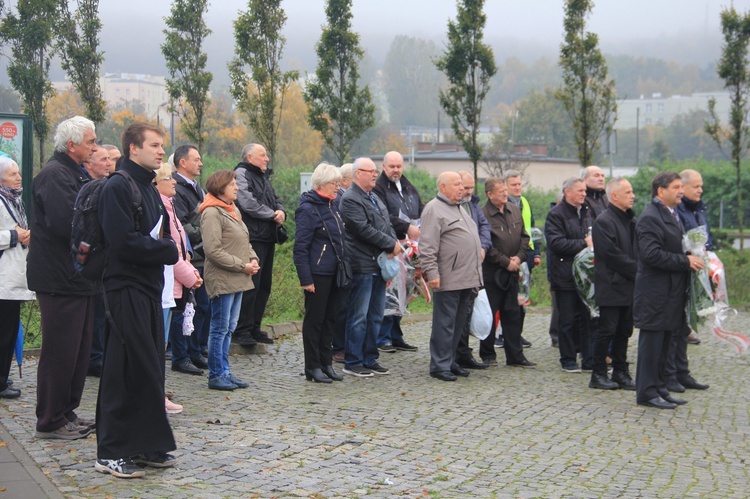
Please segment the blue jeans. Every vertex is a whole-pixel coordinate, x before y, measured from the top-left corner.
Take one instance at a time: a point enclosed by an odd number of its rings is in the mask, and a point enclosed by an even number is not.
[[[243,292],[239,292],[216,296],[211,301],[211,319],[208,346],[208,357],[209,379],[230,374],[228,358],[231,336],[237,325],[242,299]]]
[[[377,338],[377,345],[380,347],[386,344],[404,344],[403,334],[400,325],[402,316],[396,315],[387,315],[383,317],[382,323]]]
[[[345,342],[345,367],[350,368],[365,365],[374,365],[379,357],[376,340],[383,318],[385,302],[385,293],[386,283],[380,275],[364,274],[354,274],[352,284],[346,325]]]

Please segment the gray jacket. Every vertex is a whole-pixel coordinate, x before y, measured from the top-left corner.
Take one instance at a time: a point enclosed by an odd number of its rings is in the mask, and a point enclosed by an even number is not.
[[[450,203],[438,193],[438,197],[427,203],[422,213],[421,237],[419,242],[421,267],[427,281],[440,278],[440,288],[436,291],[447,291],[477,288],[483,285],[482,272],[481,244],[477,227],[470,215],[458,205]]]

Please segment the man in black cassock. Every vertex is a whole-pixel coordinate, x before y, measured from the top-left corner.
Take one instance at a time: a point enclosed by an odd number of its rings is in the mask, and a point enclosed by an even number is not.
[[[161,301],[163,282],[163,266],[177,263],[178,255],[176,246],[169,236],[169,224],[159,195],[152,182],[164,156],[162,131],[153,126],[143,123],[134,123],[123,134],[123,153],[125,157],[121,169],[131,177],[142,195],[140,209],[133,205],[133,191],[128,179],[119,175],[109,179],[103,187],[99,215],[106,245],[109,249],[109,259],[103,282],[111,318],[108,322],[104,349],[105,353],[97,403],[97,456],[95,470],[122,478],[142,477],[146,473],[139,465],[163,468],[175,465],[175,457],[169,454],[176,446],[164,406],[164,328]]]

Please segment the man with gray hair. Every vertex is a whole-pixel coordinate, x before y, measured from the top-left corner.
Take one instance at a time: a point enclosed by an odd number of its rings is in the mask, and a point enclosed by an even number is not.
[[[236,179],[239,190],[236,203],[250,234],[250,242],[259,259],[260,271],[252,276],[254,289],[244,292],[238,323],[232,340],[243,346],[252,346],[258,342],[270,344],[274,341],[267,333],[261,330],[261,323],[271,291],[273,279],[273,264],[275,252],[275,244],[279,243],[279,228],[286,219],[285,209],[270,183],[272,170],[268,168],[269,158],[263,145],[251,143],[243,148],[241,162],[235,167]]]
[[[75,411],[80,403],[87,372],[92,342],[95,288],[94,283],[73,272],[70,244],[73,207],[79,191],[89,179],[82,165],[98,150],[94,123],[83,117],[77,116],[59,123],[54,137],[55,152],[33,181],[31,207],[31,238],[27,263],[28,288],[36,292],[41,314],[42,344],[37,377],[36,437],[40,438],[72,440],[87,436],[95,427],[95,421],[79,417]]]
[[[584,371],[592,370],[591,352],[589,347],[588,332],[590,313],[578,294],[573,276],[573,259],[582,249],[592,246],[592,239],[589,235],[593,222],[589,206],[585,203],[586,195],[586,186],[581,178],[571,177],[563,183],[563,199],[549,211],[545,225],[545,234],[550,255],[548,260],[550,287],[555,293],[558,309],[558,331],[561,368],[564,372],[580,373],[582,368],[578,365],[576,351],[580,347]],[[576,313],[581,318],[579,325],[576,320]]]
[[[430,343],[430,376],[443,381],[455,381],[458,376],[468,377],[470,372],[460,367],[456,361],[456,353],[459,341],[465,325],[468,308],[472,293],[482,286],[482,248],[477,227],[470,214],[460,206],[464,193],[461,176],[454,172],[443,172],[437,179],[438,196],[426,205],[423,212],[424,227],[420,244],[422,269],[429,288],[433,290],[433,316]]]
[[[382,276],[378,260],[383,257],[392,258],[403,251],[389,220],[388,211],[382,200],[373,193],[378,173],[377,167],[370,158],[357,158],[353,164],[353,182],[341,199],[341,215],[346,226],[345,237],[345,246],[353,272],[345,335],[345,366],[343,372],[356,377],[370,377],[389,374],[389,370],[377,362],[379,356],[376,339],[384,314],[386,282]]]

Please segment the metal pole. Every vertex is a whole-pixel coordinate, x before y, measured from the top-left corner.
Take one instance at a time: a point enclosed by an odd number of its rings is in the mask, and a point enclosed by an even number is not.
[[[636,120],[636,162],[635,160],[636,166],[639,166],[639,121],[640,109],[641,108],[637,107]]]

